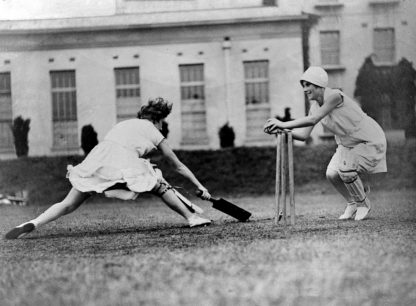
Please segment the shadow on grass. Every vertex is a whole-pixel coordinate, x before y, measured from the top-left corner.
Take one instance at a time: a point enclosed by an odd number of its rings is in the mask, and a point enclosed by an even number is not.
[[[71,229],[65,232],[58,229],[58,233],[44,235],[34,232],[35,236],[27,236],[22,239],[31,240],[37,240],[75,238],[93,238],[111,236],[122,236],[138,234],[137,238],[156,239],[164,240],[167,237],[182,237],[184,241],[188,241],[197,240],[201,237],[211,237],[210,240],[216,244],[222,243],[225,241],[238,239],[242,242],[250,242],[259,239],[285,239],[290,235],[312,235],[316,233],[321,234],[327,232],[340,231],[344,231],[349,228],[355,228],[357,224],[352,221],[342,221],[326,219],[325,220],[319,219],[312,221],[301,220],[294,226],[280,224],[276,225],[273,218],[264,218],[262,219],[256,219],[245,222],[241,222],[232,220],[225,220],[215,221],[209,226],[189,228],[187,225],[170,225],[160,224],[149,226],[143,226],[120,228],[110,228],[97,230],[93,229],[89,230],[75,231]]]

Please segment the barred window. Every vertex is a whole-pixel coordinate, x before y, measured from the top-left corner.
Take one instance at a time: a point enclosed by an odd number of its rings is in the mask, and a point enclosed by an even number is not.
[[[243,63],[244,67],[245,87],[246,117],[246,137],[248,141],[264,141],[270,138],[263,131],[263,126],[267,119],[270,118],[269,87],[269,62],[266,60],[260,60],[258,61],[247,61]]]
[[[204,64],[187,64],[187,65],[179,65],[181,98],[181,108],[182,142],[186,144],[201,144],[207,142],[207,129],[206,116],[205,95]]]
[[[320,34],[321,59],[322,65],[340,65],[340,31],[321,31]]]
[[[269,73],[268,69],[269,65],[268,61],[248,61],[244,63],[245,87],[245,97],[247,105],[252,104],[260,104],[269,102]]]
[[[0,73],[0,150],[13,150],[13,138],[11,130],[12,118],[13,118],[12,109],[11,86],[11,76],[9,72]]]
[[[126,119],[135,118],[141,104],[140,77],[140,72],[139,67],[128,67],[124,68],[114,68],[115,77],[116,97],[117,120],[121,121]]]
[[[181,100],[198,99],[205,99],[204,86],[203,64],[198,64],[196,65],[180,65],[181,94]]]
[[[53,146],[56,148],[79,148],[78,142],[77,111],[76,86],[75,73],[74,69],[67,71],[50,71],[52,99],[52,110],[53,132]]]
[[[375,28],[374,31],[373,43],[375,58],[375,62],[390,63],[394,62],[395,54],[395,35],[394,28]]]

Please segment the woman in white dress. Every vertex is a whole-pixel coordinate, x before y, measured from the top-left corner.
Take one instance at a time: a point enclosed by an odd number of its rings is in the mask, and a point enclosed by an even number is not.
[[[347,202],[345,212],[338,218],[344,220],[349,219],[362,220],[368,217],[371,207],[367,194],[369,189],[364,187],[361,177],[367,174],[387,172],[386,159],[386,140],[384,132],[377,122],[367,115],[356,102],[347,96],[340,90],[328,88],[328,76],[324,69],[312,66],[307,69],[302,76],[300,81],[304,91],[310,103],[310,110],[308,116],[291,121],[283,122],[273,118],[268,120],[264,127],[265,132],[272,134],[285,129],[294,129],[293,138],[305,141],[309,137],[314,126],[319,122],[328,130],[334,134],[338,146],[327,168],[326,177],[334,186]]]
[[[147,105],[142,106],[138,114],[138,118],[124,121],[117,124],[108,132],[103,141],[96,146],[78,166],[68,166],[68,172],[67,176],[72,184],[72,188],[67,195],[64,200],[51,206],[43,213],[36,218],[14,228],[5,235],[6,239],[14,239],[24,236],[38,227],[74,211],[93,193],[103,193],[107,196],[130,200],[136,199],[139,194],[145,192],[151,192],[157,195],[171,208],[187,220],[190,227],[208,225],[211,221],[195,214],[194,207],[189,208],[183,204],[192,205],[172,188],[164,179],[159,169],[155,169],[145,157],[150,152],[156,149],[160,150],[163,155],[171,164],[176,172],[182,175],[202,191],[201,199],[209,199],[210,195],[207,189],[199,182],[195,176],[177,157],[160,131],[162,127],[162,122],[171,112],[172,104],[162,98],[157,98],[149,101]]]

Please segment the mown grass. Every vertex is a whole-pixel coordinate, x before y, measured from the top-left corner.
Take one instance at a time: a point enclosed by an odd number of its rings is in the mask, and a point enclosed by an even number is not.
[[[188,229],[180,218],[158,201],[146,198],[132,202],[105,203],[101,204],[88,203],[72,214],[45,226],[24,239],[12,241],[0,240],[0,301],[1,306],[16,305],[326,305],[416,305],[416,239],[415,235],[416,207],[416,189],[381,190],[376,188],[371,194],[374,209],[370,219],[360,222],[335,220],[344,208],[339,196],[332,192],[300,192],[296,195],[298,222],[294,227],[275,226],[272,221],[274,200],[272,196],[238,196],[229,198],[254,213],[250,222],[240,223],[211,208],[209,203],[196,200],[214,222],[210,227]],[[37,206],[17,207],[4,207],[0,208],[0,230],[3,234],[7,229],[36,215],[45,208]]]

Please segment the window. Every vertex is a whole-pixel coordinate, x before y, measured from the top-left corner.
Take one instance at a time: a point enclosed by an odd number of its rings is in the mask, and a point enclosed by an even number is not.
[[[252,104],[263,104],[269,102],[269,98],[268,93],[269,93],[268,70],[268,61],[255,61],[251,62],[244,62],[245,86],[245,90],[246,94],[245,96],[247,105]]]
[[[52,98],[52,108],[53,130],[53,147],[57,149],[74,149],[79,147],[78,140],[77,106],[76,97],[76,88],[75,71],[71,70],[72,71],[50,71]]]
[[[207,134],[206,130],[207,126],[206,121],[205,93],[204,72],[204,68],[203,64],[192,64],[190,65],[180,65],[179,68],[180,74],[181,104],[182,142],[184,143],[199,144],[207,142]]]
[[[12,119],[13,117],[12,110],[11,87],[11,77],[9,72],[0,73],[0,150],[13,150],[13,138],[11,130]]]
[[[263,131],[263,126],[265,122],[270,116],[269,89],[269,63],[266,59],[261,61],[247,61],[243,63],[244,67],[245,87],[246,116],[247,124],[246,134],[248,140],[264,140],[267,136]]]
[[[277,2],[276,4],[277,0],[263,0],[263,6],[276,6],[277,4]]]
[[[118,68],[114,69],[115,76],[116,96],[116,103],[117,121],[120,121],[137,117],[137,113],[141,104],[140,95],[141,97],[140,86],[139,67],[130,67],[128,68]]]
[[[374,48],[375,60],[378,63],[390,63],[394,62],[395,52],[395,34],[393,28],[378,28],[374,30],[373,44]]]
[[[321,65],[340,65],[340,35],[339,31],[321,31],[320,34],[321,59]]]

